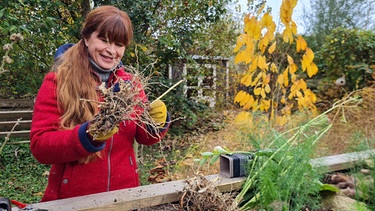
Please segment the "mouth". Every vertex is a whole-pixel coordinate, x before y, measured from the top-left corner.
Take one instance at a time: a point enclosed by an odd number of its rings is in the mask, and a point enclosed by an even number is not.
[[[104,60],[111,61],[113,60],[113,57],[112,56],[108,56],[100,54],[100,55]]]

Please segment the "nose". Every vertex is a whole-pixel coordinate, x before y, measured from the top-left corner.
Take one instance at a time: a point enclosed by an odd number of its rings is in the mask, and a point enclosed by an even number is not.
[[[108,52],[109,53],[113,56],[115,56],[116,50],[115,46],[116,47],[115,43],[109,43],[107,49],[106,49]]]

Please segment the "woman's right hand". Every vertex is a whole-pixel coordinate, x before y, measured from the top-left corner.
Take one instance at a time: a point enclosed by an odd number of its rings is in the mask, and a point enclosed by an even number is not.
[[[117,126],[115,127],[111,130],[105,133],[95,134],[97,135],[90,133],[92,132],[89,132],[90,136],[93,137],[94,142],[95,141],[105,141],[111,137],[116,133],[117,133],[119,129],[118,128]]]

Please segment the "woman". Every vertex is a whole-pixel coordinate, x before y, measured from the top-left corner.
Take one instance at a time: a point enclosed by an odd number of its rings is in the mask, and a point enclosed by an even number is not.
[[[89,13],[83,26],[81,32],[82,39],[57,58],[51,72],[47,74],[41,86],[35,102],[30,138],[31,142],[30,147],[33,154],[38,161],[45,164],[52,164],[47,186],[42,201],[47,201],[96,193],[140,186],[135,155],[133,148],[134,139],[141,144],[151,145],[161,140],[169,126],[169,118],[165,104],[159,100],[155,103],[152,103],[148,112],[156,124],[160,124],[161,128],[157,131],[142,121],[132,120],[126,120],[104,134],[94,135],[88,132],[88,126],[93,123],[94,117],[99,111],[97,102],[103,100],[98,91],[98,86],[105,82],[106,87],[113,87],[119,80],[132,81],[132,75],[126,72],[119,63],[132,38],[132,27],[130,19],[126,13],[113,6],[103,6],[95,9]],[[143,88],[136,96],[146,102],[147,100]],[[146,112],[138,109],[133,109],[139,112]]]

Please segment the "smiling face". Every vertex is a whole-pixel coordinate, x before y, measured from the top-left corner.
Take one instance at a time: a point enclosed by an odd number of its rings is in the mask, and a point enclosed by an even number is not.
[[[100,67],[104,69],[111,69],[115,67],[120,61],[124,54],[125,48],[125,44],[121,43],[117,43],[112,41],[105,37],[98,37],[98,32],[94,31],[88,39],[84,39],[85,43],[86,47],[87,45],[88,52],[92,60]]]

